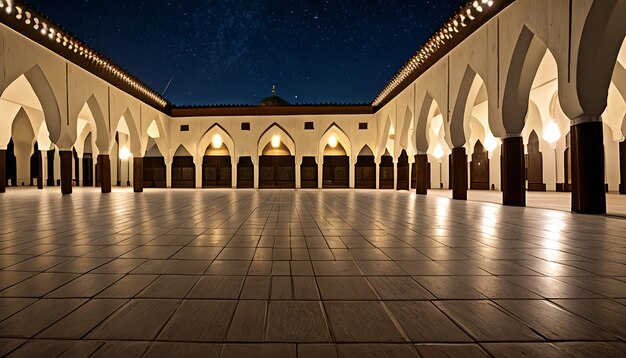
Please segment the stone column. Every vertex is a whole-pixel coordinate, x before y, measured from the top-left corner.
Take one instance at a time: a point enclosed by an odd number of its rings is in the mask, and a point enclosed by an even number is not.
[[[111,171],[110,158],[108,154],[104,155],[98,155],[97,164],[98,168],[97,170],[100,175],[101,182],[100,184],[102,193],[111,193]]]
[[[380,189],[380,164],[382,160],[379,156],[378,158],[375,158],[375,174],[376,172],[375,179],[375,187],[376,189]]]
[[[603,125],[600,117],[587,117],[574,120],[570,130],[571,148],[572,193],[571,200],[572,211],[585,214],[606,214],[605,174],[604,157],[603,132]]]
[[[295,188],[300,190],[301,186],[301,168],[302,158],[301,156],[299,157],[295,157],[295,183]]]
[[[619,193],[623,195],[626,194],[626,140],[619,143],[619,174],[620,180],[619,189]]]
[[[415,163],[416,169],[415,173],[416,187],[416,194],[425,195],[427,194],[428,182],[429,182],[428,173],[428,154],[419,154],[415,156]]]
[[[84,181],[84,170],[83,165],[84,167],[83,157],[79,157],[78,160],[78,172],[77,185],[75,186],[85,186]]]
[[[232,157],[231,160],[231,187],[232,189],[236,189],[237,187],[237,174],[238,176],[237,169],[237,161],[235,157]]]
[[[453,148],[451,156],[452,160],[451,167],[452,165],[452,177],[453,189],[452,198],[458,200],[467,200],[468,175],[467,170],[467,157],[466,152],[464,146],[459,148]]]
[[[502,183],[503,205],[516,206],[526,206],[525,176],[525,165],[523,141],[522,137],[503,138],[502,151]]]
[[[356,185],[356,172],[355,167],[356,163],[356,159],[355,158],[354,162],[352,157],[350,157],[349,160],[349,188],[354,189]]]
[[[64,151],[59,151],[60,160],[61,168],[61,188],[62,194],[72,194],[72,163],[74,159],[72,151],[62,150]]]
[[[143,192],[143,157],[137,157],[133,158],[133,182],[134,192],[138,193],[139,192]]]
[[[6,149],[0,149],[0,193],[5,193],[6,191]]]

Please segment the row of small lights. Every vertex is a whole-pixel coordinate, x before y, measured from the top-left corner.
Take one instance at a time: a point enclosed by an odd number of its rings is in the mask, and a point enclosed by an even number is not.
[[[41,19],[33,15],[30,11],[19,5],[14,5],[11,0],[0,0],[0,13],[4,7],[4,12],[8,15],[14,15],[17,20],[23,20],[26,25],[32,25],[33,29],[42,35],[48,37],[51,41],[55,41],[65,47],[69,50],[85,58],[120,79],[128,85],[139,91],[163,107],[169,103],[155,92],[139,82],[132,76],[94,51],[67,34],[63,33]]]
[[[380,105],[389,94],[412,73],[419,68],[439,49],[449,40],[457,34],[471,21],[475,19],[474,12],[481,13],[484,11],[484,7],[493,7],[494,0],[475,0],[467,5],[446,22],[420,49],[400,70],[385,87],[379,94],[373,102],[374,107]]]

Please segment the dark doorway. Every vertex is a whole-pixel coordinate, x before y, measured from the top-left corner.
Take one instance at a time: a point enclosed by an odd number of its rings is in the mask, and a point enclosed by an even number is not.
[[[143,184],[144,188],[166,188],[166,166],[164,158],[159,156],[153,157],[144,157],[143,162]]]
[[[387,153],[381,157],[381,161],[379,167],[379,173],[380,177],[379,182],[379,189],[394,189],[394,167],[393,158]]]
[[[195,188],[195,165],[193,161],[193,157],[189,156],[174,156],[172,164],[172,188]]]
[[[474,146],[474,150],[470,164],[470,190],[489,190],[489,163],[488,152],[484,148],[479,139]]]
[[[295,156],[273,156],[263,155],[259,157],[259,189],[276,188],[295,188]]]
[[[6,181],[5,185],[9,187],[9,181],[11,186],[18,186],[17,179],[17,160],[15,156],[13,139],[11,139],[8,144],[5,156],[6,164]]]
[[[42,156],[37,143],[34,144],[33,153],[30,159],[30,185],[33,186],[37,185],[39,188],[43,188],[42,161]]]
[[[527,150],[528,154],[526,156],[526,176],[528,183],[528,191],[546,191],[546,186],[543,182],[543,167],[542,154],[539,149],[539,139],[537,133],[533,130],[530,135]]]
[[[315,157],[303,157],[301,168],[301,188],[318,188],[318,166]]]
[[[202,188],[230,188],[232,185],[232,173],[231,156],[209,156],[205,155],[203,158],[202,171]]]
[[[237,167],[237,188],[254,188],[254,167],[252,162],[251,157],[248,156],[244,157],[240,157]]]
[[[93,186],[93,157],[91,153],[84,153],[82,161],[83,161],[83,181],[82,185],[85,186]]]
[[[349,157],[347,156],[324,156],[323,171],[323,188],[349,188]]]
[[[397,190],[409,190],[409,180],[410,176],[409,173],[409,169],[408,156],[406,150],[402,150],[402,151],[398,159],[397,168]]]
[[[371,155],[366,156],[362,155],[357,156],[357,161],[355,165],[355,188],[360,189],[376,189],[376,168],[375,157]]]

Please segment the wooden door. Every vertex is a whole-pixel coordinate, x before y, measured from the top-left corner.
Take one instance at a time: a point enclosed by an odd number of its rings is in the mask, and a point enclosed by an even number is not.
[[[355,188],[360,189],[376,189],[376,165],[374,156],[363,156],[361,155],[357,157],[357,161],[355,165]]]
[[[254,167],[252,162],[251,157],[240,157],[237,167],[237,188],[254,188]]]
[[[189,156],[174,156],[172,164],[172,188],[195,188],[195,165],[193,161],[193,157]]]
[[[481,142],[477,140],[474,150],[470,164],[470,189],[475,190],[489,190],[489,165],[488,152],[484,148]]]
[[[316,162],[315,157],[304,157],[301,166],[301,188],[318,188],[318,166]]]
[[[379,183],[379,189],[394,189],[394,170],[393,157],[386,155],[381,157],[381,162],[379,166],[379,176],[380,174]]]
[[[259,156],[259,188],[295,188],[295,156]]]
[[[231,156],[203,156],[202,175],[202,188],[230,188],[232,184],[232,173]]]
[[[349,188],[349,156],[324,156],[323,173],[323,188]]]

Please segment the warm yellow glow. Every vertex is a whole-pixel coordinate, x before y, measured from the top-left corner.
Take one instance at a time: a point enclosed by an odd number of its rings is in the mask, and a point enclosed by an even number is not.
[[[561,135],[559,128],[556,122],[551,121],[544,127],[543,134],[543,139],[547,142],[552,145],[555,145],[558,140],[560,139]]]
[[[444,153],[441,144],[437,144],[434,150],[433,154],[437,160],[439,160],[443,157]]]
[[[279,135],[274,135],[271,140],[271,146],[274,148],[279,148],[281,144],[281,139]]]
[[[484,144],[484,146],[486,150],[490,152],[494,150],[497,147],[498,143],[495,137],[490,133],[485,137]]]
[[[333,148],[337,147],[338,143],[337,137],[333,134],[334,135],[331,135],[328,141],[328,145],[332,148]]]
[[[222,138],[220,134],[215,134],[212,138],[212,145],[213,149],[218,149],[222,147],[223,143],[223,142]]]
[[[121,160],[128,160],[130,156],[130,152],[126,146],[124,146],[120,149],[119,154],[119,156]]]

